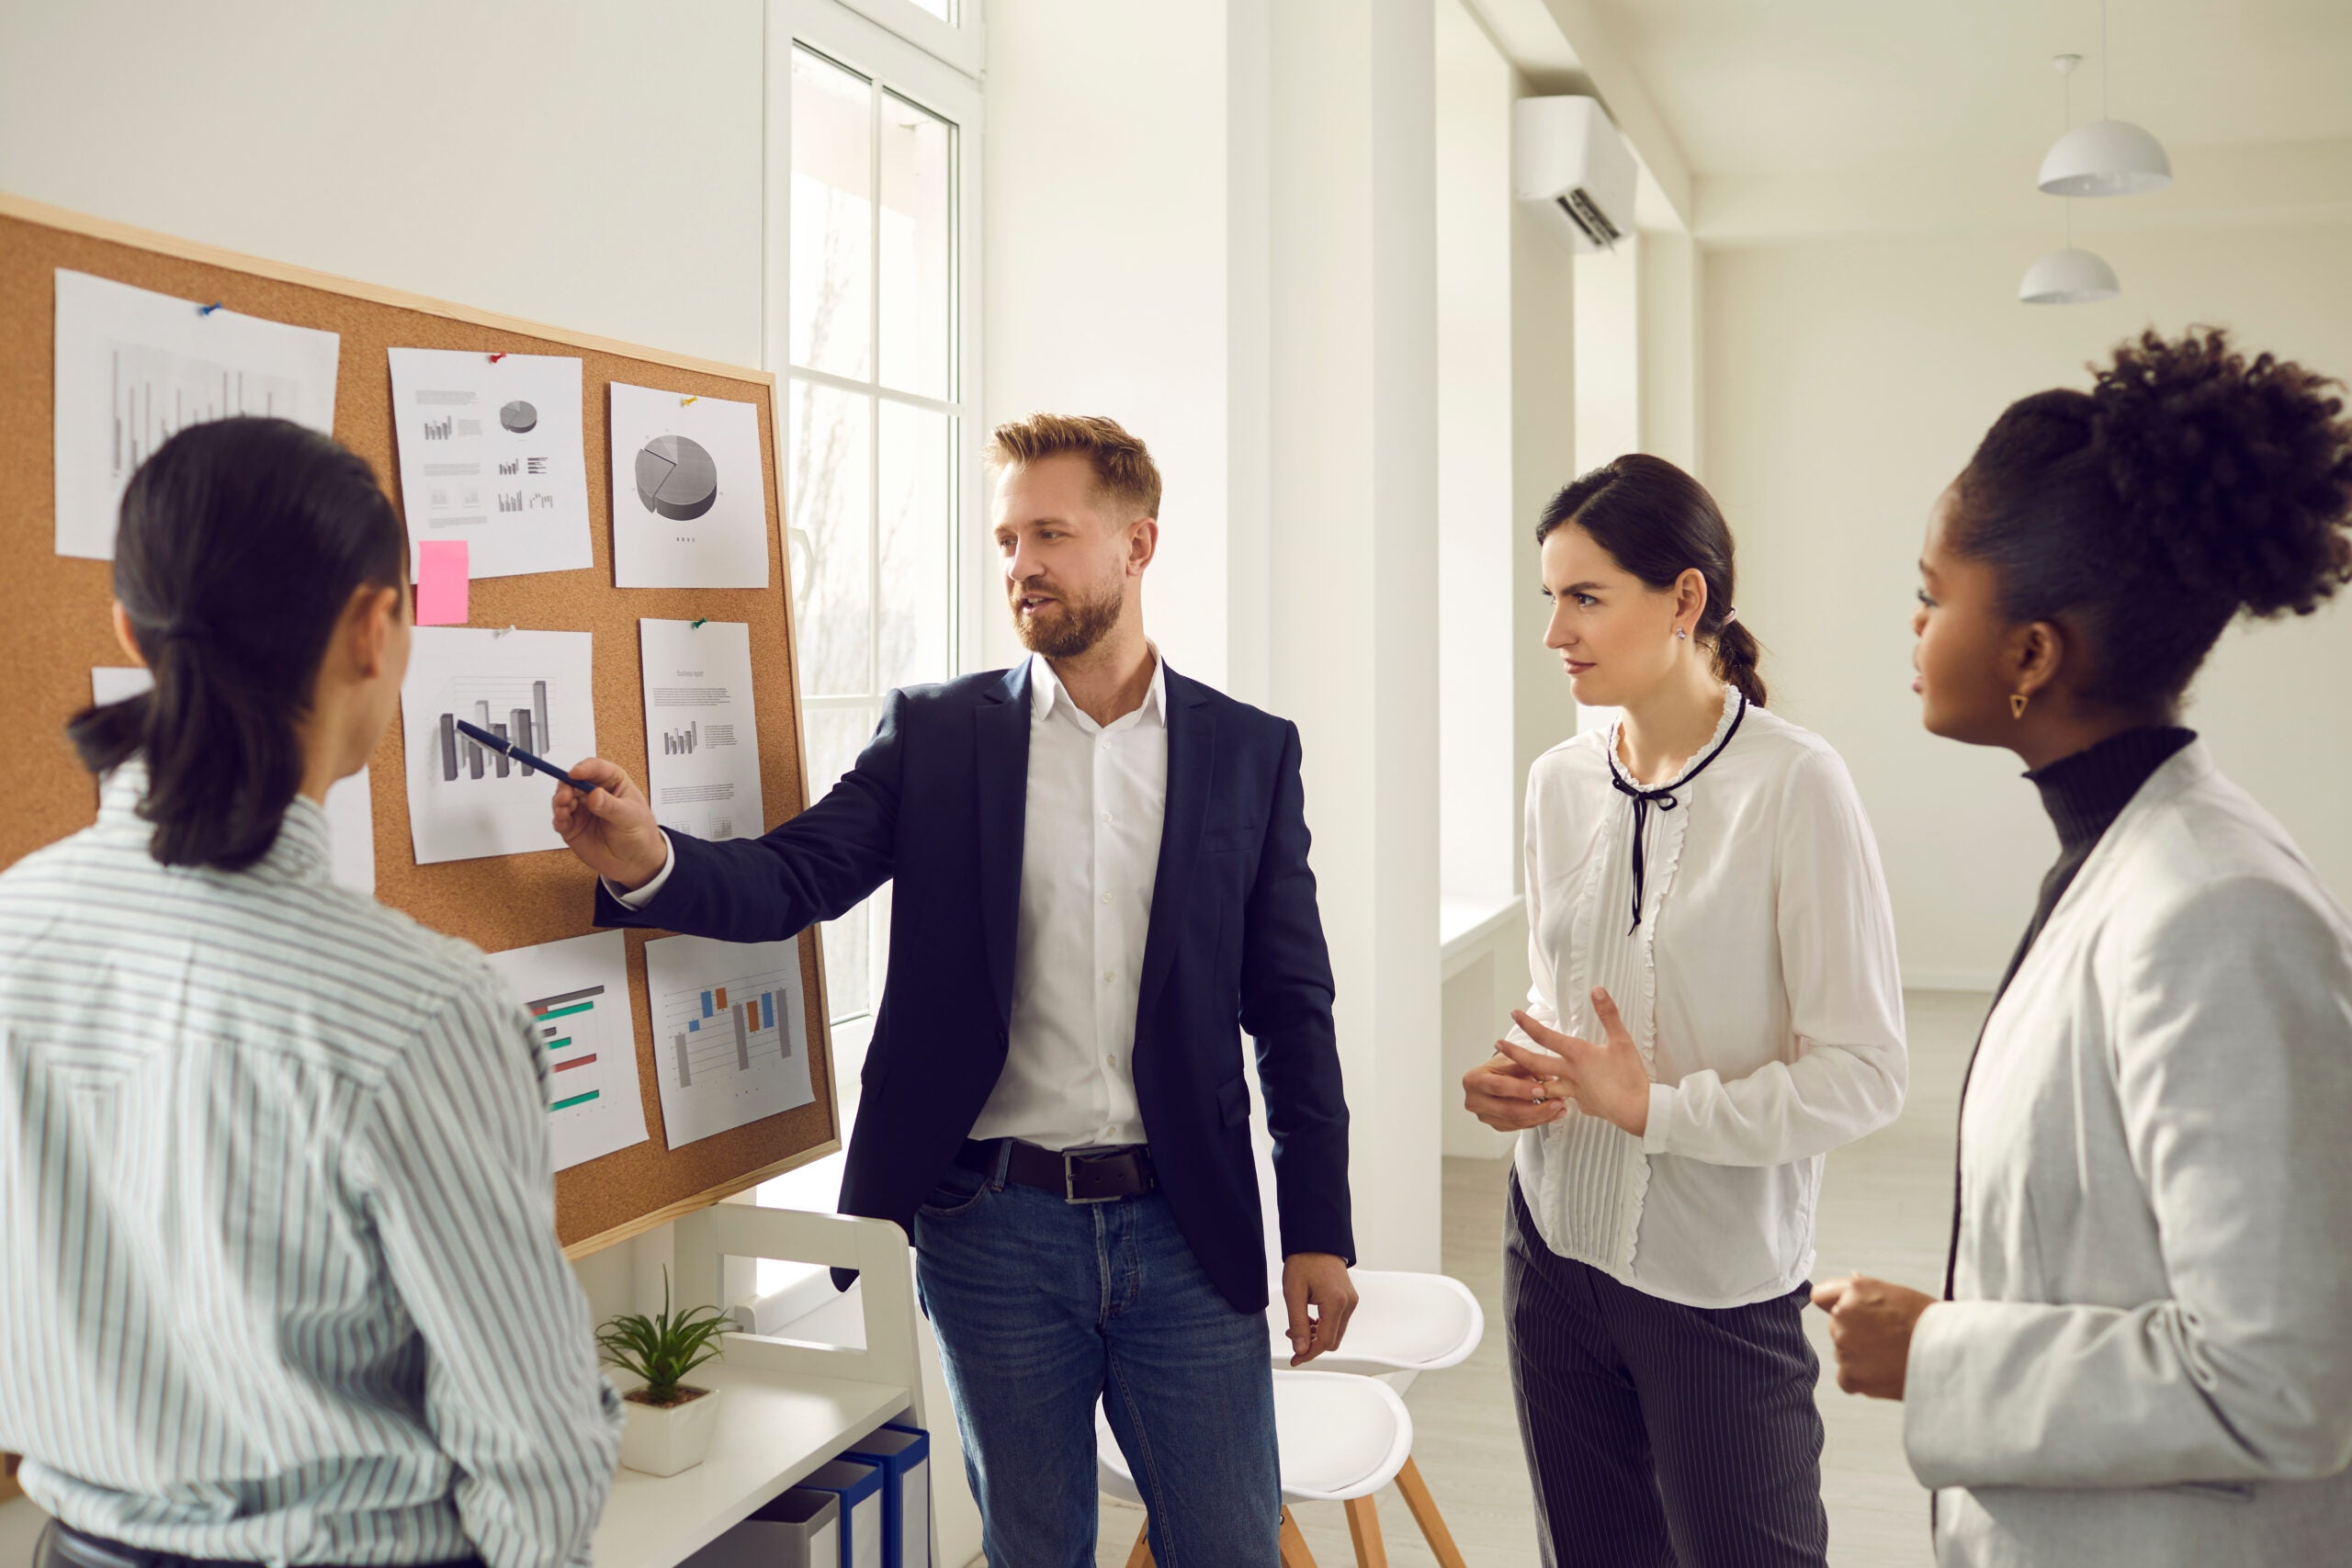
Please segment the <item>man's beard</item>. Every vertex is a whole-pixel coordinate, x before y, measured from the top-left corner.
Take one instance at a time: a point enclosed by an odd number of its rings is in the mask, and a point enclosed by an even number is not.
[[[1072,595],[1056,595],[1062,613],[1050,623],[1043,623],[1023,613],[1016,603],[1011,605],[1017,636],[1025,647],[1052,660],[1080,657],[1090,650],[1116,626],[1122,608],[1122,598],[1115,589],[1103,594],[1083,598]]]

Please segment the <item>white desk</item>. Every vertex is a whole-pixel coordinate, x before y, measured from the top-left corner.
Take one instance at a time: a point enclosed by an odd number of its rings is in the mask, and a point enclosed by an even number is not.
[[[864,1345],[833,1347],[742,1333],[725,1336],[723,1357],[695,1371],[692,1381],[718,1391],[721,1403],[710,1455],[702,1464],[664,1479],[619,1469],[593,1542],[596,1568],[673,1568],[851,1445],[900,1415],[925,1425],[909,1253],[903,1232],[884,1221],[719,1204],[687,1215],[674,1223],[676,1276],[681,1303],[719,1301],[724,1259],[764,1258],[861,1270]]]
[[[911,1394],[904,1388],[850,1380],[771,1372],[729,1366],[722,1359],[695,1371],[691,1381],[717,1391],[721,1403],[710,1456],[702,1463],[666,1479],[619,1469],[593,1542],[597,1568],[672,1568],[850,1446],[910,1407]]]

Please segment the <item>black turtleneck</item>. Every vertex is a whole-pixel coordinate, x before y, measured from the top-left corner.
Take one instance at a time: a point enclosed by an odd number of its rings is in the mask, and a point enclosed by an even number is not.
[[[2060,856],[2045,874],[2032,918],[1995,995],[1996,1005],[2056,906],[2098,843],[2138,791],[2162,764],[2197,738],[2195,732],[2183,728],[2150,727],[2129,729],[2024,775],[2036,785],[2060,840]]]
[[[2177,727],[2144,727],[2127,730],[2024,775],[2036,785],[2060,840],[2060,855],[2044,876],[2034,913],[1992,999],[1996,1006],[2055,908],[2107,830],[2157,769],[2197,738],[2193,731]],[[1956,1159],[1952,1226],[1943,1292],[1948,1300],[1952,1292],[1962,1195],[1960,1172]],[[1973,1049],[1960,1092],[1962,1109],[1976,1054]]]

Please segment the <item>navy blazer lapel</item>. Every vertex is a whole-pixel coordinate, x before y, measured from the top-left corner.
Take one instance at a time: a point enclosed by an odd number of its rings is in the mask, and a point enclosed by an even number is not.
[[[1148,1013],[1170,970],[1180,938],[1216,763],[1216,721],[1205,690],[1170,669],[1165,671],[1168,773],[1163,825],[1138,994],[1138,1016]]]
[[[983,939],[1001,1024],[1009,1027],[1024,836],[1026,783],[1031,716],[1029,663],[1025,659],[1012,669],[975,711],[977,758],[977,800]]]

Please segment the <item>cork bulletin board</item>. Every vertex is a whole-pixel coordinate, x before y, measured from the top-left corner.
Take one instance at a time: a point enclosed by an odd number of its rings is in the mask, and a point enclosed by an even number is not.
[[[0,817],[0,867],[95,820],[96,788],[63,738],[65,721],[90,700],[90,669],[127,662],[110,633],[111,563],[56,555],[53,513],[54,274],[60,267],[340,336],[334,434],[369,463],[396,499],[399,475],[387,349],[394,346],[580,356],[594,567],[472,581],[469,626],[592,632],[597,750],[645,781],[648,757],[639,649],[640,616],[748,624],[764,805],[772,821],[796,815],[808,800],[779,490],[781,429],[774,376],[564,331],[219,251],[0,195],[0,580],[9,590],[0,618],[0,728],[6,728],[14,810]],[[772,588],[762,590],[614,588],[606,387],[614,381],[752,403],[759,410]],[[663,1136],[644,949],[650,932],[626,932],[647,1141],[557,1174],[558,1235],[570,1256],[583,1256],[840,1147],[819,937],[813,928],[798,939],[814,1102],[672,1150]],[[378,899],[492,952],[579,936],[592,931],[594,874],[561,850],[418,865],[413,856],[401,723],[396,717],[371,761]]]

